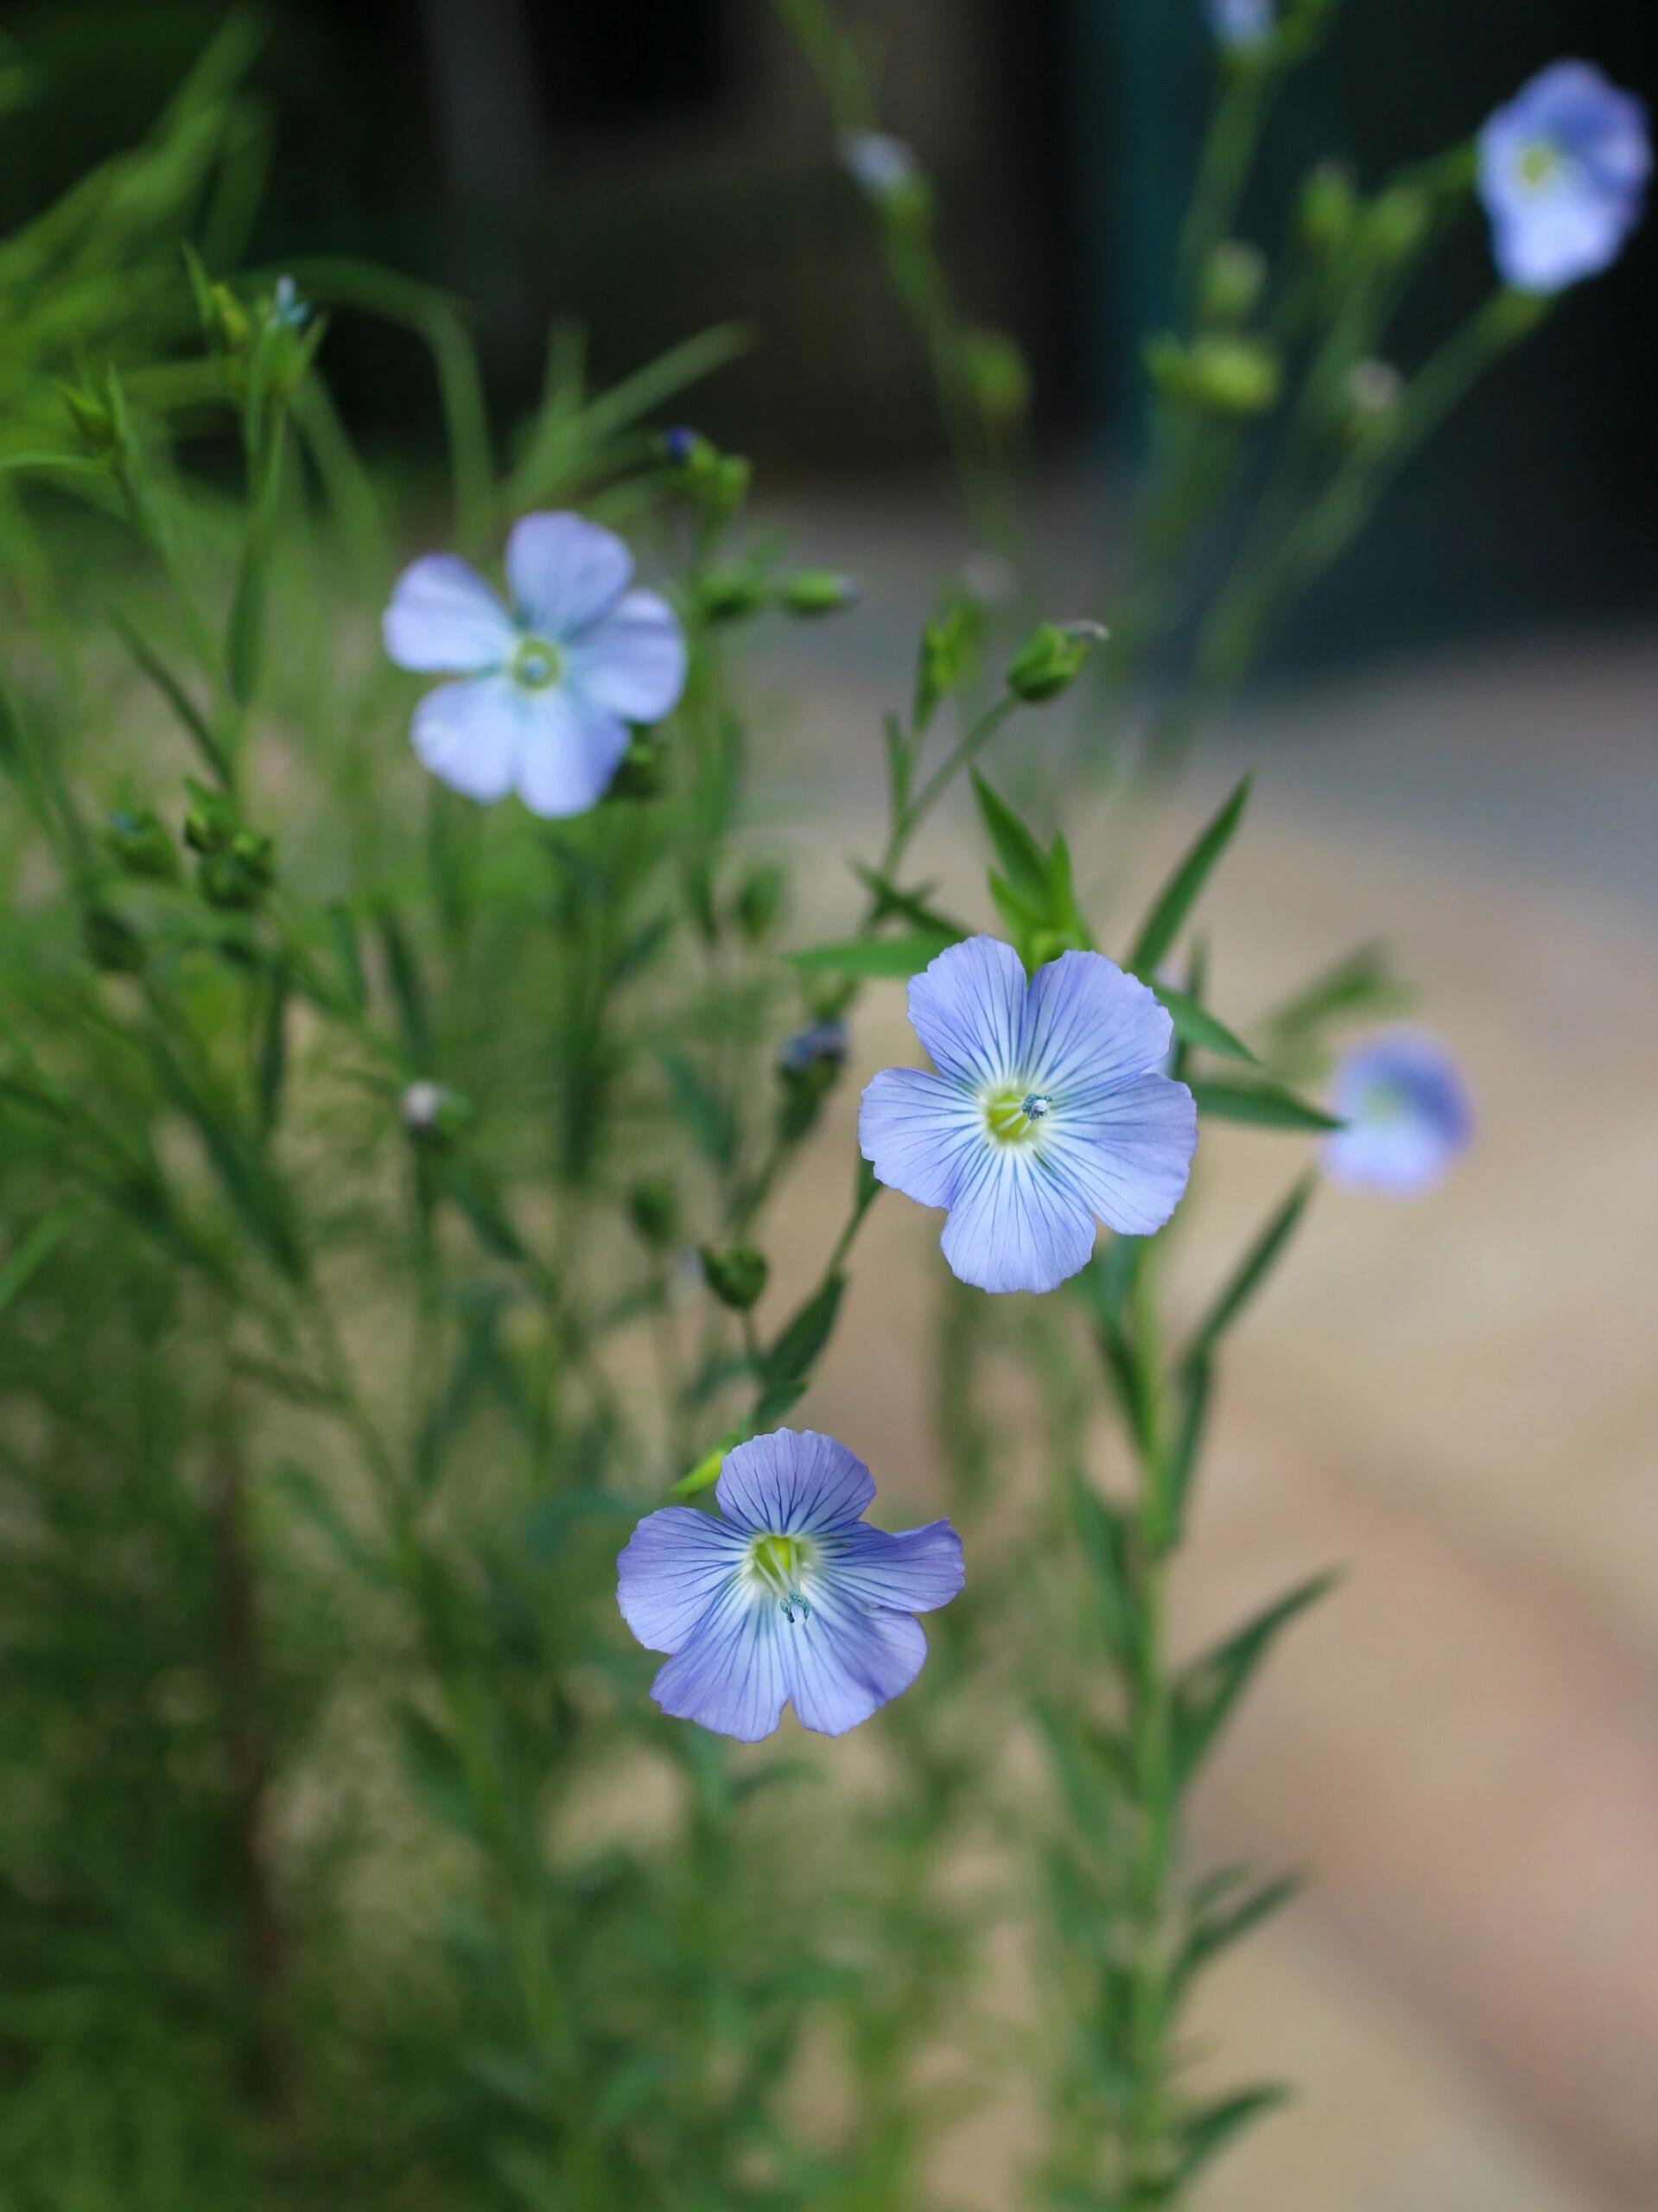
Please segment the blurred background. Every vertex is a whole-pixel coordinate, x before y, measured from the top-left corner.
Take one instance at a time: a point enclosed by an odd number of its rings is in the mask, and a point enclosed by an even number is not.
[[[1650,2212],[1658,2190],[1658,1381],[1652,1354],[1658,1206],[1658,1038],[1649,1020],[1658,893],[1658,461],[1652,226],[1437,439],[1358,550],[1319,587],[1229,726],[1206,734],[1185,797],[1202,807],[1248,762],[1261,769],[1254,822],[1215,898],[1226,1006],[1243,1027],[1326,946],[1384,935],[1470,1072],[1482,1140],[1451,1188],[1411,1212],[1333,1192],[1242,1335],[1182,1607],[1192,1637],[1305,1567],[1349,1561],[1350,1586],[1286,1648],[1204,1791],[1198,1839],[1206,1853],[1304,1859],[1317,1878],[1310,1897],[1217,1976],[1204,2024],[1304,2094],[1217,2171],[1204,2204],[1386,2212]],[[270,153],[249,261],[360,255],[443,285],[469,304],[493,397],[507,413],[535,394],[551,322],[582,327],[596,377],[620,375],[696,329],[736,320],[750,341],[689,404],[698,427],[756,458],[765,519],[866,587],[858,616],[768,645],[767,685],[810,702],[778,730],[761,773],[761,808],[783,838],[811,819],[810,912],[844,912],[843,853],[864,849],[874,817],[879,713],[907,683],[917,625],[967,550],[924,372],[798,55],[753,0],[286,0],[251,76]],[[1167,304],[1159,294],[1207,98],[1208,44],[1194,10],[1161,0],[889,0],[861,10],[884,41],[883,122],[916,143],[940,183],[945,251],[972,315],[1018,334],[1033,366],[1037,542],[1057,613],[1109,576],[1121,481],[1139,436],[1135,361]],[[1658,85],[1658,10],[1636,0],[1350,0],[1331,49],[1285,111],[1242,231],[1268,230],[1311,158],[1333,150],[1365,178],[1464,134],[1545,60],[1581,54],[1649,99]],[[0,9],[33,86],[3,123],[0,233],[147,130],[225,12],[205,0],[46,0]],[[926,1487],[929,1219],[884,1208],[814,1418]],[[412,338],[342,315],[326,352],[340,407],[368,451],[439,457],[430,365]],[[1015,2108],[979,2114],[950,2139],[948,2179],[963,2203],[1006,2205],[1025,2120]],[[1239,1134],[1214,1147],[1217,1250],[1243,1238],[1285,1173],[1273,1140]],[[850,1096],[785,1209],[803,1275],[839,1208]],[[1471,224],[1404,347],[1426,350],[1490,285],[1485,238]],[[946,904],[976,916],[981,899],[964,820],[935,840]],[[1178,823],[1150,823],[1131,893],[1153,887],[1183,840]],[[894,995],[859,1045],[871,1066],[909,1053]]]

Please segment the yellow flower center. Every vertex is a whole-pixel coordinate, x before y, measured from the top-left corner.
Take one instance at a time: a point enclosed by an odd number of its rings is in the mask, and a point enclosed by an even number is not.
[[[750,1545],[750,1571],[776,1595],[779,1605],[791,1624],[810,1618],[810,1608],[799,1586],[812,1556],[810,1543],[798,1537],[771,1533],[755,1537]]]
[[[534,690],[546,689],[556,683],[562,671],[562,661],[558,649],[544,639],[530,636],[524,639],[516,652],[510,671],[512,679],[524,688]]]
[[[990,1137],[1002,1145],[1023,1144],[1031,1141],[1051,1109],[1051,1101],[1045,1094],[1012,1087],[988,1095],[983,1103],[986,1123]]]
[[[1548,140],[1540,138],[1528,143],[1521,151],[1517,164],[1521,181],[1528,188],[1540,189],[1550,182],[1561,166],[1562,157],[1558,148]]]

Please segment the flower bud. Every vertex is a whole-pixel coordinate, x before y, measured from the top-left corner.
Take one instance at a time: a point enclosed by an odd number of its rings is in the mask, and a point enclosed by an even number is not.
[[[939,703],[965,681],[978,660],[984,619],[979,607],[971,601],[959,601],[924,625],[918,658],[913,720],[918,731],[926,727]]]
[[[1432,216],[1432,204],[1426,194],[1417,187],[1401,183],[1389,188],[1380,195],[1369,211],[1366,236],[1377,257],[1388,265],[1397,266],[1413,258],[1426,240]]]
[[[238,828],[223,847],[202,851],[197,871],[198,886],[206,903],[219,909],[242,911],[257,906],[275,880],[274,845],[270,836]]]
[[[735,903],[736,919],[746,938],[752,944],[761,944],[780,919],[785,901],[788,883],[785,873],[777,865],[767,863],[755,868],[746,875],[738,890]]]
[[[645,1244],[657,1250],[672,1249],[678,1238],[682,1211],[677,1186],[670,1175],[657,1174],[640,1178],[634,1182],[627,1195],[627,1211],[633,1228]]]
[[[1322,257],[1334,255],[1344,247],[1352,234],[1358,205],[1351,174],[1337,163],[1324,161],[1312,169],[1302,187],[1299,213],[1299,233],[1305,246]]]
[[[1238,327],[1249,321],[1261,300],[1268,273],[1266,257],[1260,249],[1248,241],[1226,240],[1216,248],[1204,273],[1200,306],[1201,317],[1206,324],[1225,327]]]
[[[191,803],[184,820],[183,833],[186,842],[197,853],[206,854],[226,851],[238,825],[235,808],[224,794],[188,777],[185,784]]]
[[[964,342],[966,371],[984,421],[1005,429],[1017,428],[1029,416],[1032,391],[1031,372],[1025,354],[1014,339],[999,331],[980,330],[969,332]]]
[[[473,1119],[473,1103],[463,1094],[430,1078],[422,1078],[406,1086],[401,1096],[398,1107],[406,1133],[416,1142],[441,1145],[458,1135]]]
[[[1029,704],[1045,703],[1068,689],[1080,672],[1090,652],[1109,634],[1102,626],[1088,620],[1063,625],[1042,624],[1021,645],[1007,664],[1004,676],[1007,690],[1015,697]]]
[[[1206,413],[1230,420],[1246,420],[1266,412],[1276,403],[1281,386],[1281,372],[1276,353],[1262,340],[1239,335],[1212,334],[1199,338],[1187,349],[1168,337],[1153,341],[1147,350],[1147,366],[1155,385],[1166,397]]]
[[[181,870],[177,851],[163,824],[152,810],[120,811],[111,817],[104,834],[105,846],[118,867],[132,876],[163,881],[176,881]]]
[[[718,1300],[734,1311],[749,1310],[763,1294],[769,1274],[769,1264],[763,1254],[751,1245],[741,1244],[720,1251],[705,1245],[699,1249],[708,1287]]]
[[[841,573],[824,569],[798,570],[785,579],[778,590],[778,604],[788,613],[799,617],[813,617],[839,612],[855,604],[861,594],[854,580]]]
[[[778,1136],[785,1142],[797,1142],[814,1127],[823,1102],[840,1078],[847,1058],[848,1039],[844,1025],[836,1018],[815,1023],[787,1040],[778,1054],[777,1071],[781,1090],[778,1120]]]
[[[710,626],[721,626],[746,619],[759,611],[765,603],[767,593],[762,580],[752,571],[728,569],[708,572],[701,578],[697,589],[697,612],[702,620]]]
[[[136,931],[118,915],[105,908],[95,907],[87,912],[83,923],[83,942],[89,957],[104,972],[135,975],[143,970],[146,957],[144,944]]]

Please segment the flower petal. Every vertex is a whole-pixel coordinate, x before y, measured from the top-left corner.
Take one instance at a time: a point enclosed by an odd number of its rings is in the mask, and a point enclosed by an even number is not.
[[[927,1071],[899,1068],[879,1072],[864,1090],[859,1117],[859,1147],[880,1180],[924,1205],[949,1205],[965,1172],[988,1140],[983,1109],[957,1082]]]
[[[920,1624],[905,1612],[864,1612],[848,1597],[827,1591],[812,1602],[810,1613],[789,1624],[778,1611],[777,1643],[781,1663],[797,1719],[807,1729],[833,1736],[842,1735],[912,1685],[925,1660],[928,1643]]]
[[[742,1741],[757,1741],[776,1731],[789,1690],[779,1638],[788,1629],[775,1599],[734,1580],[704,1616],[685,1645],[657,1672],[651,1694],[664,1712]]]
[[[561,687],[537,693],[519,691],[524,704],[514,782],[521,799],[532,812],[545,818],[561,818],[585,812],[607,791],[629,744],[627,728],[613,715]]]
[[[1096,1218],[1118,1233],[1149,1236],[1168,1221],[1185,1192],[1197,1142],[1197,1112],[1191,1094],[1184,1084],[1153,1072],[1067,1103],[1063,1116],[1057,1112],[1041,1156],[1051,1176]]]
[[[1033,1089],[1060,1095],[1080,1086],[1093,1088],[1125,1081],[1161,1065],[1173,1038],[1172,1019],[1148,988],[1100,953],[1070,950],[1041,968],[1030,987],[1020,1046],[1019,1067]]]
[[[1026,985],[1024,969],[1010,945],[982,934],[947,948],[908,984],[908,1008],[912,1027],[942,1074],[978,1084],[1012,1077],[1016,1067]]]
[[[567,679],[572,690],[598,706],[635,723],[650,723],[663,718],[677,703],[683,689],[687,662],[686,648],[678,620],[666,602],[651,592],[630,591],[567,646]]]
[[[945,1519],[913,1530],[893,1535],[861,1522],[818,1539],[823,1573],[835,1591],[843,1592],[866,1610],[875,1608],[912,1613],[937,1609],[949,1603],[965,1586],[962,1539]]]
[[[671,1654],[681,1649],[740,1566],[746,1546],[741,1535],[707,1513],[687,1507],[666,1507],[644,1518],[618,1558],[618,1602],[624,1618],[637,1640],[648,1649]]]
[[[383,619],[383,637],[387,655],[400,667],[418,672],[483,672],[501,666],[516,648],[517,634],[509,614],[490,587],[467,563],[453,556],[437,555],[420,558],[400,575]]]
[[[505,563],[515,613],[527,627],[553,641],[564,642],[605,613],[624,593],[632,573],[632,557],[626,544],[609,531],[572,513],[538,513],[524,517],[512,527]]]
[[[874,1497],[876,1487],[867,1466],[844,1446],[825,1434],[783,1429],[749,1440],[727,1455],[716,1488],[716,1501],[724,1517],[748,1534],[792,1534],[829,1528],[856,1521]]]
[[[1095,1217],[1078,1195],[1047,1171],[1040,1154],[1013,1147],[987,1147],[956,1196],[940,1242],[943,1255],[959,1280],[993,1293],[1049,1291],[1087,1265],[1096,1237]]]
[[[501,798],[511,787],[519,745],[521,692],[509,679],[499,676],[486,676],[440,686],[419,701],[411,721],[411,739],[419,760],[440,780],[467,797],[486,803]]]

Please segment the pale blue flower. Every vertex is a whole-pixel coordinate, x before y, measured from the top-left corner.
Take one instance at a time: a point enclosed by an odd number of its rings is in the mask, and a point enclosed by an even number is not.
[[[530,811],[549,818],[578,814],[593,806],[609,786],[629,742],[629,724],[652,723],[673,709],[683,688],[687,655],[679,624],[666,602],[650,592],[629,589],[633,563],[628,548],[614,534],[572,513],[543,513],[522,518],[509,536],[505,563],[511,610],[468,564],[454,556],[427,556],[403,572],[384,619],[384,648],[406,670],[464,676],[429,693],[416,709],[410,734],[419,759],[441,781],[472,798],[489,802],[515,790]]]
[[[631,1630],[645,1648],[671,1655],[657,1675],[651,1694],[665,1713],[746,1742],[772,1734],[789,1701],[804,1727],[829,1735],[843,1734],[911,1686],[926,1657],[926,1637],[914,1614],[943,1606],[963,1587],[962,1541],[946,1521],[892,1535],[862,1522],[876,1488],[867,1467],[844,1446],[825,1435],[782,1429],[741,1444],[726,1457],[715,1491],[719,1518],[683,1505],[655,1511],[640,1522],[619,1559],[619,1605]]]
[[[941,1249],[959,1279],[992,1292],[1049,1291],[1088,1264],[1100,1220],[1120,1234],[1151,1235],[1169,1218],[1185,1190],[1197,1132],[1192,1094],[1160,1071],[1173,1033],[1170,1017],[1149,989],[1096,952],[1067,951],[1028,982],[1020,959],[1007,945],[983,935],[948,948],[909,983],[909,1018],[938,1071],[886,1070],[865,1090],[860,1118],[860,1143],[878,1179],[923,1205],[949,1209]]]
[[[1352,1187],[1409,1198],[1436,1186],[1472,1140],[1472,1110],[1458,1069],[1440,1045],[1426,1033],[1401,1028],[1386,1033],[1350,1052],[1337,1065],[1332,1083],[1331,1110],[1348,1125],[1324,1141],[1324,1166],[1333,1179]]]
[[[1219,43],[1236,51],[1245,51],[1263,46],[1272,36],[1275,27],[1274,0],[1205,0],[1205,11],[1212,31]]]
[[[830,1019],[815,1023],[788,1039],[779,1050],[777,1062],[781,1071],[799,1076],[827,1065],[838,1067],[844,1063],[849,1045],[845,1024],[837,1019]]]
[[[849,134],[841,142],[841,157],[854,181],[871,200],[881,200],[904,191],[915,181],[919,172],[917,159],[910,146],[898,137],[874,130]]]
[[[1494,257],[1505,283],[1528,293],[1549,295],[1609,267],[1639,219],[1652,162],[1647,111],[1641,99],[1617,88],[1591,64],[1566,60],[1544,69],[1489,118],[1479,136],[1478,186],[1492,228]]]

